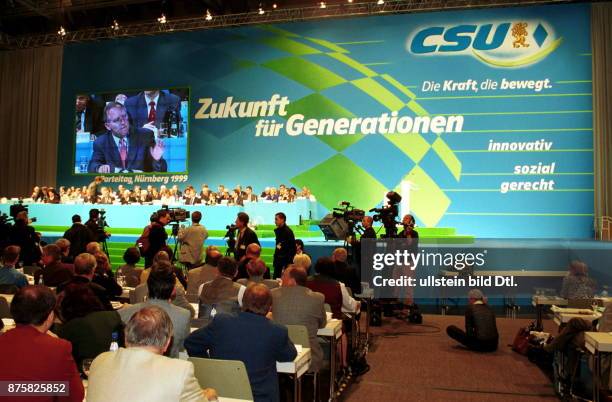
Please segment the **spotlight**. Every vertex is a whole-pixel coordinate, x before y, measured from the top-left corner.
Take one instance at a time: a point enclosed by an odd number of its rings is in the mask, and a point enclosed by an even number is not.
[[[165,14],[162,13],[160,17],[157,19],[160,24],[166,24],[167,22],[167,20]]]
[[[64,37],[66,34],[66,32],[63,26],[60,26],[60,27],[57,33],[59,36]]]
[[[273,3],[272,8],[275,9],[277,8],[277,4],[275,3]]]
[[[113,21],[113,25],[112,23],[111,28],[112,29],[115,31],[119,30],[120,27],[119,24],[115,18]]]
[[[320,4],[320,8],[325,9],[326,7],[326,3],[323,1],[321,1]]]
[[[378,0],[377,3],[379,5],[383,5],[384,4],[384,0]]]
[[[214,18],[213,17],[209,10],[206,11],[205,20],[210,21]]]
[[[348,0],[346,1],[350,4],[353,3],[353,0]]]

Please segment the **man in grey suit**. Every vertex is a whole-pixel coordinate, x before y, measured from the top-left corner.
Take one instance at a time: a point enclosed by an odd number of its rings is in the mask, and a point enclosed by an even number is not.
[[[206,251],[205,264],[200,267],[192,269],[188,272],[187,299],[192,303],[197,303],[199,299],[199,292],[200,286],[207,282],[214,280],[218,276],[217,265],[222,256],[222,255],[215,246],[209,246]]]
[[[127,323],[136,312],[147,306],[156,306],[161,308],[170,316],[174,329],[173,339],[169,355],[172,357],[178,357],[179,352],[183,347],[184,340],[190,334],[190,312],[184,308],[178,307],[172,304],[171,299],[173,291],[175,286],[176,278],[171,266],[165,265],[160,265],[153,268],[147,280],[147,284],[149,296],[147,301],[128,307],[118,310],[123,322]]]
[[[323,359],[323,351],[318,341],[317,334],[318,329],[326,326],[326,313],[324,307],[324,295],[320,293],[312,291],[306,287],[307,277],[306,271],[299,267],[291,265],[284,270],[282,277],[282,286],[271,291],[273,300],[272,307],[273,321],[286,325],[304,325],[308,331],[312,357],[310,369],[311,372],[318,372],[321,367]]]
[[[191,214],[192,224],[190,227],[186,228],[183,226],[178,233],[178,239],[180,246],[179,261],[189,268],[200,265],[203,251],[203,246],[204,242],[208,237],[208,233],[205,227],[200,224],[202,216],[201,212],[195,211]]]
[[[89,384],[87,392],[87,402],[105,402],[109,401],[126,402],[136,401],[159,402],[171,401],[192,402],[205,402],[200,385],[195,377],[193,363],[161,356],[170,346],[173,329],[173,321],[164,310],[154,306],[148,306],[135,313],[128,323],[125,331],[126,347],[113,352],[102,353],[93,361],[89,375]]]

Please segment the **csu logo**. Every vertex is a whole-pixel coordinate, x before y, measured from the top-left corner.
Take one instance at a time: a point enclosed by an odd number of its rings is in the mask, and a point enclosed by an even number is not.
[[[473,56],[482,62],[497,67],[511,68],[532,64],[544,58],[558,47],[562,43],[562,38],[555,38],[554,31],[550,25],[542,21],[518,21],[482,24],[467,24],[448,26],[434,26],[421,29],[409,37],[408,44],[409,51],[416,55],[447,55],[468,54]]]

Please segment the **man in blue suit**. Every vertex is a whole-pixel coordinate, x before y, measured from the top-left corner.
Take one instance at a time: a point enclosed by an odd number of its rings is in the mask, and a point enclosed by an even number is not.
[[[166,117],[169,111],[174,111],[177,117],[180,118],[180,97],[165,91],[153,90],[148,90],[142,92],[135,96],[129,97],[125,102],[125,106],[130,117],[131,124],[135,127],[142,127],[148,123],[154,123],[156,127],[160,127],[160,123],[166,122]]]
[[[288,336],[288,329],[266,318],[272,304],[272,297],[269,289],[263,284],[256,284],[247,288],[243,297],[243,311],[236,315],[217,314],[210,324],[194,332],[185,340],[184,345],[190,356],[232,360],[239,360],[245,363],[255,402],[279,402],[279,391],[276,362],[284,362],[293,361],[297,355],[297,351]]]
[[[93,145],[93,153],[88,168],[89,173],[155,172],[167,172],[167,162],[163,159],[164,143],[160,140],[156,140],[158,131],[154,124],[148,123],[136,129],[130,127],[126,108],[118,102],[111,102],[104,108],[104,116],[105,126],[108,131],[97,138]]]

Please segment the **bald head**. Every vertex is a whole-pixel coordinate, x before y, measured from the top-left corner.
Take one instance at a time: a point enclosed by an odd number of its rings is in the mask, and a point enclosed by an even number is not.
[[[336,262],[346,262],[348,254],[347,255],[347,250],[344,248],[337,248],[333,251],[332,255],[332,259]]]
[[[258,244],[254,243],[252,243],[247,246],[246,253],[246,257],[249,258],[259,258],[261,253],[261,248]]]
[[[222,257],[223,256],[220,251],[215,248],[211,248],[207,249],[205,260],[205,263],[211,266],[216,267],[218,266],[219,261]],[[210,246],[213,247],[215,246]]]
[[[272,298],[270,290],[264,284],[258,283],[249,286],[245,292],[243,298],[243,311],[265,316],[270,310],[272,303]]]

